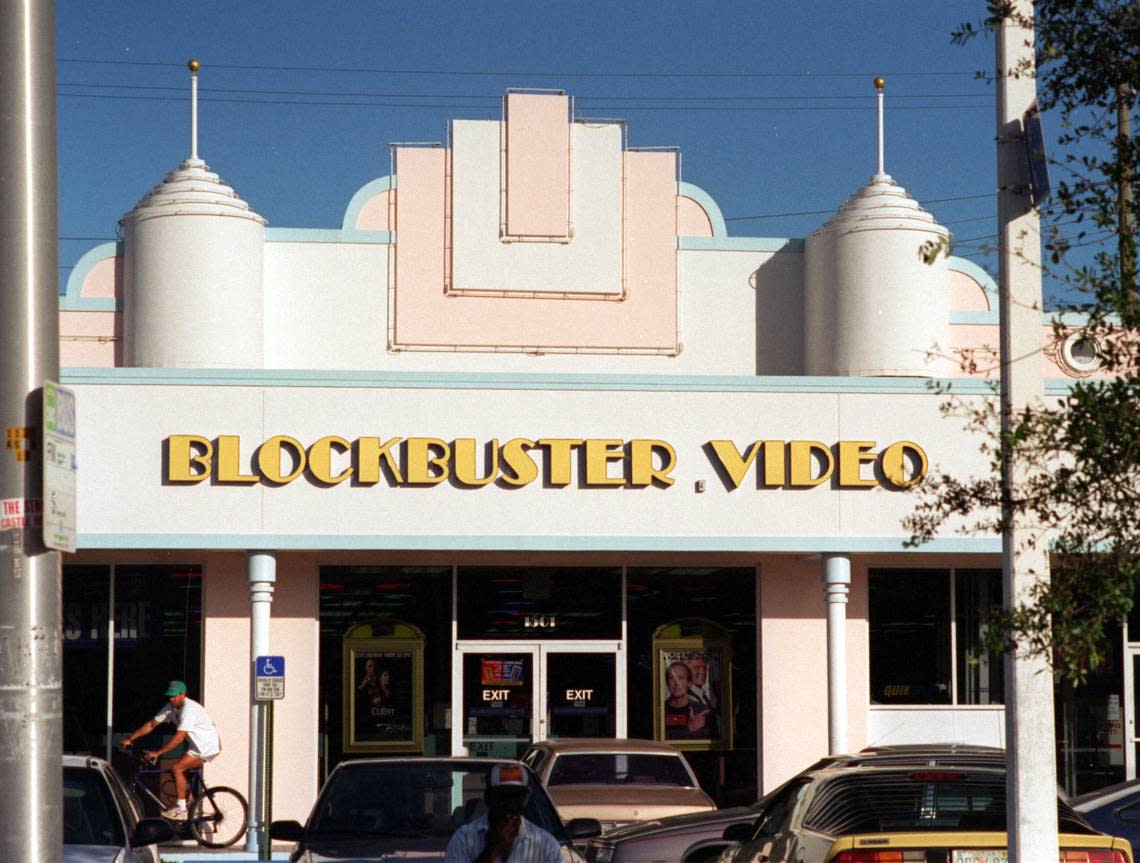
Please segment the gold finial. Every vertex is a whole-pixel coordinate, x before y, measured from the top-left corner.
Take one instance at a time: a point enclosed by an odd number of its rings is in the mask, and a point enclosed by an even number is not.
[[[882,77],[876,77],[873,82],[875,89],[881,92],[884,88],[885,84],[885,79]]]
[[[187,64],[188,69],[193,73],[197,73],[200,69],[201,65],[199,61],[195,59],[190,59]]]

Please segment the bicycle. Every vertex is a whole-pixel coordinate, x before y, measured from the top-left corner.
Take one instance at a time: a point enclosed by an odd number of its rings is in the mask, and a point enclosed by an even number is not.
[[[189,782],[188,797],[188,813],[186,819],[167,819],[177,828],[183,826],[200,845],[210,848],[225,848],[234,844],[245,832],[248,821],[248,805],[245,797],[233,788],[222,786],[211,787],[207,785],[200,769],[187,772]],[[152,806],[161,814],[166,805],[144,780],[144,776],[166,774],[166,770],[158,768],[140,752],[131,752],[134,772],[128,785],[132,794],[144,810]]]

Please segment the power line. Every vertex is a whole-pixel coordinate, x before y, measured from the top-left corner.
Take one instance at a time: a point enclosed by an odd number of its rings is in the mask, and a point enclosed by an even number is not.
[[[253,98],[243,99],[214,97],[203,99],[199,102],[217,104],[284,105],[299,107],[343,107],[435,109],[499,111],[501,106],[497,104],[465,104],[401,102],[262,99]],[[618,110],[624,112],[644,111],[719,112],[781,112],[868,111],[865,106],[682,106],[621,104],[592,106],[590,110]],[[135,101],[185,102],[186,98],[176,96],[114,95],[87,93],[71,93],[59,92],[58,97],[119,101],[124,100]],[[969,110],[991,110],[992,106],[979,104],[975,105],[932,105],[926,106],[906,105],[894,106],[894,111]]]
[[[672,79],[712,79],[869,78],[879,75],[891,77],[975,77],[974,72],[952,71],[929,71],[821,72],[709,72],[690,73],[682,72],[580,72],[537,70],[504,71],[500,70],[382,68],[254,64],[206,63],[207,68],[248,71],[318,72],[342,74],[375,74],[435,76],[500,77],[522,77]],[[184,63],[73,57],[57,57],[57,63],[65,63],[166,68],[184,68]]]
[[[754,96],[665,96],[574,94],[575,101],[595,101],[711,102],[810,101],[857,101],[870,104],[874,97],[870,95],[776,95]],[[478,100],[488,98],[488,94],[469,95],[465,94],[401,93],[386,92],[254,89],[222,87],[198,87],[199,94],[214,93],[252,95],[375,98],[443,99]],[[159,85],[97,83],[79,82],[57,82],[57,87],[72,87],[93,89],[162,91],[186,94],[186,87]],[[983,99],[992,104],[993,96],[987,93],[929,93],[925,94],[892,94],[892,100],[910,100],[934,98],[960,98]]]
[[[725,222],[788,217],[795,216],[817,215],[834,213],[839,208],[835,207],[827,210],[792,212],[726,217]],[[923,199],[920,203],[926,204],[937,203],[942,203],[965,200],[972,200],[996,197],[996,192],[971,195],[927,199]]]

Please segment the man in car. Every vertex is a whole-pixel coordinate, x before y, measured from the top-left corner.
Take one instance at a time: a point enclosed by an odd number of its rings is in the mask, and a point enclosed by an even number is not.
[[[162,812],[163,817],[174,819],[187,819],[187,771],[200,768],[221,753],[220,736],[205,709],[200,703],[188,698],[186,684],[179,680],[170,680],[165,693],[168,703],[153,717],[120,742],[120,747],[125,750],[131,747],[135,739],[146,735],[162,724],[168,722],[176,726],[176,733],[161,748],[146,751],[144,756],[155,762],[164,754],[180,746],[188,736],[189,747],[170,768],[175,784],[177,800],[172,806]]]
[[[527,778],[522,765],[498,764],[492,768],[484,796],[488,812],[460,827],[450,839],[445,854],[445,863],[560,863],[562,857],[559,843],[549,832],[527,820],[522,814],[528,798]]]

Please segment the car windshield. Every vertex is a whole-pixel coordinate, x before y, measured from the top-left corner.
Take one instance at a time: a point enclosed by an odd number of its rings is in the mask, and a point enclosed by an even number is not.
[[[65,767],[63,773],[63,793],[64,845],[87,845],[120,846],[124,844],[123,830],[109,787],[96,769],[84,767]]]
[[[1006,776],[997,773],[979,774],[952,771],[917,771],[840,776],[828,781],[814,797],[804,819],[804,827],[830,835],[862,833],[971,830],[976,831],[1006,831]],[[1062,833],[1095,833],[1066,803],[1058,801],[1059,826]]]
[[[550,787],[566,785],[590,784],[613,785],[627,784],[684,787],[693,787],[693,782],[682,757],[666,754],[595,753],[570,753],[559,755],[553,762],[546,784]]]
[[[333,772],[321,793],[306,828],[308,839],[355,838],[374,836],[405,837],[439,841],[441,849],[459,826],[486,813],[483,797],[493,762],[393,761],[383,762],[344,762]],[[564,828],[547,796],[529,772],[526,778],[531,791],[523,814],[527,820],[540,826],[561,840],[565,838]]]

